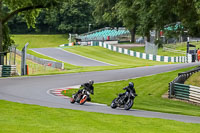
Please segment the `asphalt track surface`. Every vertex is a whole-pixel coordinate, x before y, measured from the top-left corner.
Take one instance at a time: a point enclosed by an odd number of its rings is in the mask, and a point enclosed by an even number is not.
[[[78,55],[64,50],[60,48],[33,48],[35,49],[31,49],[31,50],[36,52],[40,54],[46,55],[46,56],[54,58],[61,61],[66,62],[73,65],[82,66],[107,66],[112,64],[110,64],[99,61],[89,58]]]
[[[180,121],[190,123],[200,123],[200,117],[189,116],[164,113],[147,111],[139,110],[132,109],[128,111],[121,109],[112,109],[108,106],[99,104],[89,103],[87,102],[83,105],[74,104],[70,104],[69,99],[65,99],[61,97],[56,97],[48,93],[50,89],[64,88],[70,86],[79,85],[84,82],[86,82],[90,79],[94,79],[95,83],[104,82],[114,81],[134,78],[161,73],[162,72],[166,72],[196,65],[200,65],[200,63],[192,63],[188,64],[178,64],[166,65],[143,67],[133,68],[116,70],[102,71],[92,72],[88,72],[69,74],[56,75],[44,76],[26,77],[6,78],[0,78],[0,99],[21,103],[32,104],[50,107],[72,109],[77,110],[81,110],[91,112],[97,112],[109,114],[128,115],[143,117],[155,118],[159,118]]]

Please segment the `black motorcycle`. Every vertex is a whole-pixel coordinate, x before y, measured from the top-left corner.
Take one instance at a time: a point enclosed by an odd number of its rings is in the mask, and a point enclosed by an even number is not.
[[[120,108],[125,108],[123,109],[128,110],[133,106],[135,97],[137,96],[132,93],[128,93],[128,95],[122,94],[124,95],[120,94],[119,93],[118,97],[113,100],[111,104],[111,108],[115,109],[115,108],[119,107]]]
[[[80,104],[81,105],[83,105],[88,99],[89,101],[90,96],[89,98],[90,92],[88,90],[84,89],[83,89],[81,93],[78,93],[72,94],[72,98],[70,98],[70,101],[72,104],[76,102]]]

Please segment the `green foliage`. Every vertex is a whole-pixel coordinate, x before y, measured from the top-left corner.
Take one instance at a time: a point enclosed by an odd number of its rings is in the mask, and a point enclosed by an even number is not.
[[[94,9],[93,15],[97,23],[103,24],[105,23],[112,27],[121,25],[121,21],[118,17],[115,7],[115,6],[119,0],[95,0],[95,2],[93,6],[95,6],[95,11]]]
[[[16,33],[64,33],[80,33],[87,32],[88,30],[88,25],[92,23],[92,27],[95,27],[92,15],[91,15],[94,8],[88,1],[82,0],[69,0],[71,1],[64,2],[59,5],[59,8],[55,8],[50,10],[48,9],[42,9],[36,20],[35,28],[28,31],[25,29],[21,29],[19,28],[14,26],[17,22],[14,20],[19,19],[21,22],[17,24],[21,27],[21,26],[25,27],[25,21],[22,17],[18,16],[16,16],[13,20],[9,22],[9,26],[12,27],[11,33]]]
[[[39,14],[40,10],[37,10],[43,8],[48,8],[52,7],[56,5],[60,2],[62,2],[62,0],[47,0],[43,1],[39,0],[25,0],[27,1],[21,0],[1,0],[0,3],[0,31],[4,33],[0,37],[0,52],[3,51],[7,50],[8,46],[8,45],[12,45],[8,33],[9,35],[9,29],[8,31],[7,23],[10,19],[16,15],[21,15],[25,19],[28,26],[29,27],[35,27],[35,20],[36,18]]]
[[[7,25],[4,24],[3,27],[3,51],[7,51],[9,47],[9,46],[14,45],[14,41],[11,39],[9,34],[6,33],[9,33],[9,27],[8,29]]]

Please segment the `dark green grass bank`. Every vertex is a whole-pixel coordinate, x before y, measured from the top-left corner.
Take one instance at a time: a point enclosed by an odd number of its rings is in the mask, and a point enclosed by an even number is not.
[[[200,72],[198,72],[194,74],[184,83],[186,84],[200,87]]]
[[[89,133],[137,133],[167,133],[171,132],[182,133],[196,133],[200,131],[200,127],[199,124],[193,124],[180,122],[176,121],[168,120],[153,118],[146,118],[130,116],[114,115],[100,113],[96,113],[80,111],[73,110],[43,107],[35,105],[29,105],[16,103],[0,100],[0,133],[78,133],[82,132]]]
[[[41,34],[24,34],[26,35],[22,34],[24,35],[12,35],[12,38],[18,46],[17,49],[21,50],[28,41],[29,43],[28,48],[38,48],[53,47],[57,47],[62,44],[67,44],[68,42],[68,36],[64,34],[47,35],[43,34],[39,35]]]
[[[162,98],[162,95],[166,93],[168,90],[168,83],[175,79],[176,78],[178,73],[186,71],[191,69],[193,68],[185,68],[187,69],[182,69],[175,71],[149,76],[133,79],[121,81],[114,82],[102,83],[94,84],[94,95],[91,95],[92,101],[93,102],[99,103],[103,103],[109,105],[110,105],[113,99],[117,96],[116,94],[124,92],[123,87],[127,86],[130,81],[134,82],[135,84],[136,91],[138,95],[135,99],[135,103],[133,107],[133,108],[138,109],[155,111],[162,112],[178,114],[192,115],[196,116],[200,116],[200,106],[194,105],[184,102],[180,101],[176,101],[165,98]],[[72,92],[73,93],[78,90],[70,90],[64,95],[68,95],[71,96]]]

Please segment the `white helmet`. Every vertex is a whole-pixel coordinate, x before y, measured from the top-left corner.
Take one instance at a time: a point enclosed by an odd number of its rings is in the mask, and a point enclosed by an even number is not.
[[[93,85],[94,81],[93,80],[89,80],[88,84],[89,83],[91,85]]]

